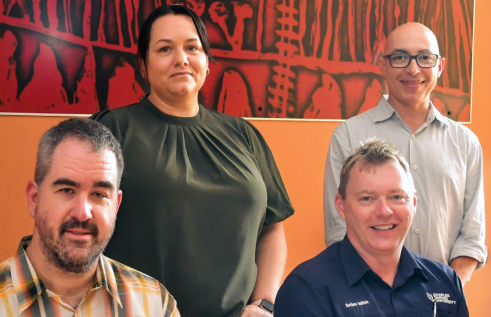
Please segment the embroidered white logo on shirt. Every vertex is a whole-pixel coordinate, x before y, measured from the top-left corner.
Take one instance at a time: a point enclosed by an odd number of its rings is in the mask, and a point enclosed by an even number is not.
[[[449,299],[450,295],[451,294],[440,293],[436,293],[430,294],[432,293],[427,293],[427,297],[433,302],[443,303],[450,304],[456,304],[456,301],[452,300]]]
[[[346,307],[351,307],[360,306],[364,305],[369,304],[369,301],[367,300],[362,301],[353,303],[345,303]]]

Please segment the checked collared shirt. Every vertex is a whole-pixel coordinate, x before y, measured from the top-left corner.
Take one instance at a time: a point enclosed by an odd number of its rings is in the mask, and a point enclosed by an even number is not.
[[[101,254],[98,262],[98,266],[94,279],[93,285],[88,291],[84,299],[76,309],[63,302],[60,296],[48,290],[36,273],[26,254],[25,250],[31,241],[32,236],[23,237],[15,256],[0,264],[0,316],[7,317],[27,316],[32,317],[63,317],[68,316],[72,317],[129,316],[139,317],[148,316],[158,316],[171,317],[177,314],[176,302],[167,290],[155,279],[106,257]]]

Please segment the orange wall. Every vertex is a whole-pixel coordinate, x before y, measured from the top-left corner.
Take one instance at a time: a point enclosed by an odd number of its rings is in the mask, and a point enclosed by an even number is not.
[[[314,256],[325,248],[323,228],[322,191],[324,164],[328,146],[332,133],[338,123],[326,122],[306,122],[254,121],[267,140],[275,156],[291,199],[296,209],[295,215],[285,222],[289,254],[287,265],[287,273],[300,263]],[[24,191],[27,181],[33,177],[37,142],[43,132],[65,118],[55,117],[38,117],[0,116],[0,262],[13,255],[21,237],[32,232],[33,222],[28,215]],[[480,139],[484,153],[484,164],[485,190],[488,197],[486,204],[488,215],[491,208],[491,151],[491,129],[489,123],[491,119],[491,90],[487,81],[491,67],[491,19],[487,16],[491,9],[491,0],[476,0],[473,94],[472,99],[472,124],[468,125]],[[472,316],[491,317],[491,309],[488,304],[491,297],[491,264],[477,271],[465,289]],[[489,248],[491,239],[489,233],[486,240]],[[487,227],[490,229],[491,217],[487,218]]]

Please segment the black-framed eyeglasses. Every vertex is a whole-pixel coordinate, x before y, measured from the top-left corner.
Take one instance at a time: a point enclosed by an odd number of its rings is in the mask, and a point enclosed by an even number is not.
[[[415,55],[411,55],[403,53],[396,53],[394,54],[384,55],[383,58],[388,58],[390,65],[394,68],[403,68],[408,67],[412,59],[415,59],[419,67],[424,68],[431,68],[436,66],[438,59],[442,58],[440,55],[427,53]]]

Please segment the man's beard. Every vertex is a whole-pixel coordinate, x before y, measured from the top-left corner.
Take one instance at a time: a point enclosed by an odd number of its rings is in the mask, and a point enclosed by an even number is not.
[[[97,260],[99,256],[104,250],[111,237],[114,230],[114,221],[106,234],[99,237],[99,231],[96,225],[88,221],[80,222],[73,218],[65,222],[60,226],[57,239],[55,240],[53,231],[46,225],[46,218],[38,218],[35,223],[44,252],[48,260],[58,268],[68,273],[82,274],[89,271]],[[81,228],[89,231],[94,238],[93,243],[70,241],[73,246],[68,248],[63,235],[68,229]],[[86,244],[85,254],[71,254],[78,247],[81,251]]]

